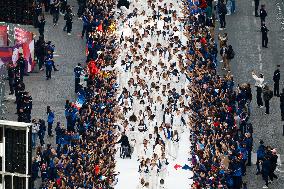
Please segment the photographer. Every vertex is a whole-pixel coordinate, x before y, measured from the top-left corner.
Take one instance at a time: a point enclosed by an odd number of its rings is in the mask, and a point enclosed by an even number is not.
[[[263,108],[262,91],[262,89],[264,85],[264,78],[263,74],[259,74],[259,76],[256,75],[254,71],[253,70],[252,75],[253,79],[257,82],[255,82],[255,86],[257,89],[257,105],[261,108]]]

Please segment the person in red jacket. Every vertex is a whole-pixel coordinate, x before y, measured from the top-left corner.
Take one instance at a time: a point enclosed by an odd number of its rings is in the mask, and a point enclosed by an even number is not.
[[[100,23],[97,28],[97,31],[103,32],[103,22],[101,20]]]
[[[200,0],[200,6],[199,7],[204,10],[205,9],[207,8],[207,4],[206,0]]]
[[[91,76],[92,75],[93,76],[98,74],[99,73],[99,69],[97,68],[96,63],[94,60],[91,60],[88,64],[88,68]]]

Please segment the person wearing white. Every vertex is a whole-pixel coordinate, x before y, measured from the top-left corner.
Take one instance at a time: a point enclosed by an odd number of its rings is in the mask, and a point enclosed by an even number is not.
[[[173,143],[173,154],[172,154],[175,159],[178,157],[179,143],[180,138],[178,133],[177,130],[174,130],[173,135],[173,139],[172,137]]]
[[[264,79],[263,74],[260,74],[259,77],[256,75],[254,71],[252,73],[253,80],[254,78],[255,82],[256,80],[255,85],[257,89],[257,104],[261,109],[263,106],[262,93],[262,89],[264,86]]]
[[[157,189],[158,181],[158,167],[155,161],[153,160],[152,159],[151,165],[149,169],[150,183],[149,181],[150,189]]]
[[[145,139],[143,142],[143,143],[139,149],[140,149],[138,159],[139,157],[139,160],[145,159],[152,156],[153,152],[153,150],[150,145],[149,145],[147,140]]]
[[[154,152],[158,157],[159,159],[162,155],[164,147],[161,140],[159,140],[158,144],[155,145]]]

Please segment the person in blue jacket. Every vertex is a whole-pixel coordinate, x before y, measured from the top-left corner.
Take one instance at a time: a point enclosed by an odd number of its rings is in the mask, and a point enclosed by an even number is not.
[[[86,11],[82,17],[83,27],[81,36],[82,40],[86,32],[86,36],[88,33],[88,31],[87,31],[90,20],[89,16],[88,15]]]
[[[261,173],[260,169],[260,165],[259,165],[262,160],[263,162],[263,160],[265,156],[265,148],[263,140],[260,140],[260,146],[258,147],[257,154],[257,161],[256,163],[257,167],[257,171],[256,175],[260,174]]]
[[[51,74],[52,68],[54,63],[52,59],[49,58],[45,60],[46,74],[46,80],[52,79],[51,78]]]
[[[47,114],[48,118],[47,116],[48,130],[48,136],[52,137],[53,136],[52,133],[52,125],[54,121],[55,116],[53,111],[51,110],[50,106],[47,106]]]
[[[263,160],[262,167],[262,177],[265,182],[265,186],[262,187],[264,188],[268,188],[268,179],[271,167],[270,157],[267,155],[266,155]]]

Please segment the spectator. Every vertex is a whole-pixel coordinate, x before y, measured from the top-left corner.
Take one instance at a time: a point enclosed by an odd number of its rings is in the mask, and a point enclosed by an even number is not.
[[[52,132],[52,125],[54,121],[55,116],[53,111],[51,110],[50,106],[47,106],[47,114],[48,118],[47,116],[48,130],[48,136],[53,137]]]
[[[261,172],[260,167],[259,163],[260,165],[261,161],[262,163],[265,157],[265,146],[263,145],[264,143],[261,139],[259,143],[260,143],[260,144],[257,150],[257,161],[256,163],[257,167],[257,171],[256,175],[260,174],[262,171]]]

